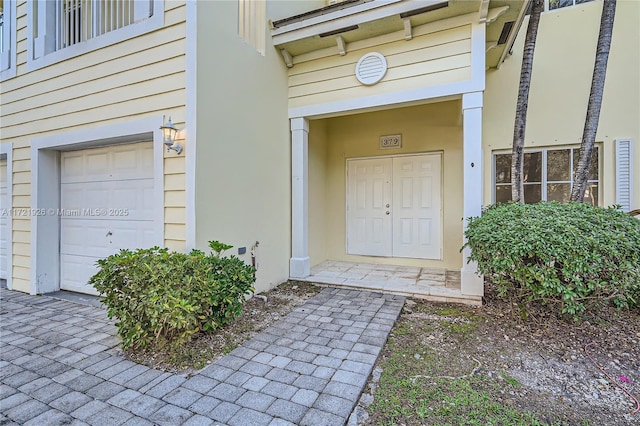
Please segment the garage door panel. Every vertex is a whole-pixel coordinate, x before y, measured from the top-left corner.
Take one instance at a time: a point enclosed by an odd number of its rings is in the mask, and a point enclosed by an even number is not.
[[[84,256],[80,256],[61,254],[61,276],[65,277],[65,289],[67,290],[93,294],[99,294],[92,286],[87,285],[87,280],[97,272],[98,268],[95,263],[96,259],[92,258],[89,259]]]
[[[145,248],[155,245],[153,221],[121,221],[98,219],[75,220],[75,219],[61,219],[61,254],[71,254],[98,257],[105,257],[114,253],[123,248]]]
[[[102,181],[153,178],[153,154],[151,142],[121,145],[103,148],[96,148],[88,150],[63,152],[61,162],[62,166],[61,183],[84,182],[95,182]]]
[[[107,235],[108,221],[102,220],[85,220],[67,219],[63,218],[61,221],[61,254],[71,254],[95,257],[101,257],[110,251],[110,247],[109,240]]]
[[[61,289],[90,293],[96,293],[86,282],[97,270],[96,261],[116,253],[121,249],[147,248],[161,243],[162,239],[155,221],[154,206],[153,152],[151,143],[138,143],[70,152],[64,152],[61,156],[61,214],[60,227]]]
[[[93,177],[99,180],[106,176],[110,175],[110,151],[101,151],[103,152],[87,153],[83,158],[85,171],[81,178],[88,178]]]
[[[126,218],[132,220],[150,220],[153,216],[153,197],[154,193],[153,180],[146,180],[142,181],[128,181],[126,187],[122,186],[114,189],[112,193],[111,209],[127,209]]]
[[[153,216],[153,201],[154,185],[152,179],[137,180],[78,183],[68,183],[62,185],[61,198],[61,204],[64,208],[65,216],[75,215],[80,218],[98,215],[106,219],[117,220],[150,220]]]

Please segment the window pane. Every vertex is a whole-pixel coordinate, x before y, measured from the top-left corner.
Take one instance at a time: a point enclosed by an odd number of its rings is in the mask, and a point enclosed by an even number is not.
[[[511,168],[512,158],[511,154],[501,154],[495,156],[495,163],[496,183],[511,183]]]
[[[590,182],[587,185],[587,190],[586,188],[584,197],[583,201],[586,203],[589,203],[595,206],[599,205],[598,204],[598,183]]]
[[[598,157],[599,155],[597,146],[593,148],[592,157],[589,171],[589,175],[588,180],[598,180]],[[580,150],[575,148],[573,152],[574,166],[574,175],[577,170],[580,156]]]
[[[511,189],[511,185],[497,185],[496,188],[496,197],[495,199],[496,203],[501,203],[509,201],[512,199]]]
[[[549,0],[549,8],[550,10],[560,8],[571,6],[573,5],[573,0]]]
[[[570,149],[564,150],[550,150],[547,154],[547,181],[570,181]]]
[[[541,184],[530,184],[528,185],[524,185],[524,196],[526,204],[532,204],[541,201]]]
[[[547,184],[547,201],[556,201],[564,203],[569,201],[571,188],[571,184],[567,183],[559,183],[555,184]]]
[[[535,152],[533,153],[524,153],[524,159],[523,178],[524,182],[541,182],[542,162],[542,152]]]

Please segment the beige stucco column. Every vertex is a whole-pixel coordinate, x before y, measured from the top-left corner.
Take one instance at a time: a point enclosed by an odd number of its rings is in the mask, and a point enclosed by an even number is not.
[[[290,119],[292,149],[291,153],[292,193],[292,256],[290,260],[290,278],[303,278],[310,275],[310,261],[308,253],[308,237],[309,233],[308,226],[308,140],[309,124],[307,119],[302,117]]]
[[[482,118],[483,92],[464,93],[462,101],[463,129],[463,232],[467,227],[467,218],[480,215],[482,211],[482,196],[483,192],[482,183]],[[461,291],[462,295],[480,296],[484,295],[484,279],[476,274],[477,266],[476,262],[466,263],[471,251],[466,247],[463,251],[463,264],[461,270]]]

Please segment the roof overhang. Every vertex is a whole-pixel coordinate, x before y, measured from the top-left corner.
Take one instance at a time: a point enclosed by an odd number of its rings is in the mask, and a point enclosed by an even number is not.
[[[274,45],[280,50],[287,65],[293,66],[295,56],[318,50],[337,47],[337,52],[342,55],[347,53],[349,43],[391,33],[398,33],[400,37],[410,41],[413,27],[464,15],[469,15],[470,21],[487,22],[487,67],[497,67],[503,60],[511,47],[524,16],[530,0],[359,0],[347,0],[342,2],[277,21],[272,23],[272,37]]]

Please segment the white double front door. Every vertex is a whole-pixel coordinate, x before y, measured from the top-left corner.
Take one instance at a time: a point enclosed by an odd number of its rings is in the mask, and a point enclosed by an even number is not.
[[[347,160],[347,253],[361,255],[431,259],[442,259],[442,181],[441,172],[442,154],[427,154]]]

